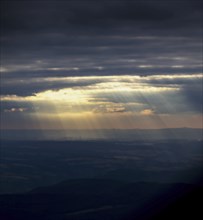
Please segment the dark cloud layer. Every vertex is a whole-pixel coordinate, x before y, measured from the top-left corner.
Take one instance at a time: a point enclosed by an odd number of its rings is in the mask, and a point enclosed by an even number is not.
[[[48,67],[64,67],[69,68],[78,67],[79,71],[73,73],[67,70],[64,75],[86,75],[90,74],[107,75],[112,72],[119,74],[139,74],[139,65],[161,65],[165,62],[156,58],[161,57],[166,57],[169,61],[169,65],[159,69],[158,72],[170,71],[172,65],[192,65],[195,71],[199,71],[201,67],[201,12],[200,1],[187,0],[181,1],[127,1],[122,0],[118,1],[3,1],[2,26],[2,33],[1,40],[3,56],[2,57],[2,65],[6,70],[15,72],[25,70],[29,72],[37,68],[45,71],[35,72],[36,75],[40,74],[43,75]],[[96,66],[102,66],[106,71],[95,71]],[[173,57],[182,57],[182,60],[175,61]],[[128,61],[133,59],[137,61],[130,65]],[[147,69],[143,72],[147,73],[150,69]],[[50,76],[54,73],[50,71]]]
[[[153,26],[164,25],[160,23],[166,21],[176,27],[189,26],[195,25],[191,22],[196,22],[196,26],[200,22],[201,10],[201,1],[195,0],[189,0],[171,1],[167,0],[159,1],[133,1],[129,0],[107,1],[94,1],[88,0],[90,1],[4,1],[3,6],[6,12],[2,15],[5,19],[5,29],[12,32],[18,30],[22,30],[25,32],[45,29],[44,31],[49,30],[53,30],[53,28],[62,29],[68,30],[69,26],[76,30],[80,26],[81,29],[92,26],[101,27],[107,26],[108,27],[114,27],[124,25],[130,25],[133,23],[140,25],[150,26],[155,25]],[[181,21],[188,21],[187,25]]]

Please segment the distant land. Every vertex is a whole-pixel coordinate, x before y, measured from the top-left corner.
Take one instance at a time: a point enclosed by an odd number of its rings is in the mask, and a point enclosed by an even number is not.
[[[124,129],[126,130],[118,129],[106,129],[84,130],[0,130],[0,136],[1,140],[64,140],[114,140],[127,141],[140,140],[144,141],[149,140],[179,140],[177,139],[184,140],[203,140],[203,130],[198,128],[169,128],[167,129]]]
[[[194,140],[159,140],[133,141],[81,140],[66,141],[30,140],[1,140],[1,164],[0,193],[13,193],[26,192],[34,188],[54,184],[64,180],[87,178],[112,179],[117,181],[140,182],[151,182],[184,183],[195,184],[200,181],[203,182],[202,171],[203,148],[202,141]]]
[[[9,130],[1,132],[1,161],[0,166],[1,170],[0,187],[0,219],[7,220],[101,220],[129,220],[186,219],[198,219],[202,217],[201,201],[203,190],[203,165],[202,129],[181,128],[179,129],[145,130],[119,130],[71,131],[67,132],[51,130],[42,132],[38,130]]]
[[[114,220],[133,220],[137,219],[142,220],[172,219],[176,217],[179,219],[185,219],[186,217],[190,219],[200,219],[202,216],[200,201],[203,194],[203,187],[185,184],[169,184],[147,183],[129,183],[110,180],[86,179],[79,179],[81,180],[65,181],[51,186],[34,189],[30,192],[22,194],[6,195],[0,195],[0,215],[1,219],[18,220],[34,220],[38,219],[55,220]]]

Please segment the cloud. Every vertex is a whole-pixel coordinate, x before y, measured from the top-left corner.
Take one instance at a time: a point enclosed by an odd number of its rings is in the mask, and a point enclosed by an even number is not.
[[[2,94],[1,98],[4,108],[7,109],[16,108],[15,102],[19,104],[18,108],[22,107],[27,108],[26,103],[29,106],[35,105],[40,106],[46,112],[46,107],[42,107],[50,105],[50,103],[57,103],[58,107],[62,113],[62,111],[81,111],[93,111],[94,113],[127,112],[131,112],[145,114],[150,114],[149,109],[153,109],[158,114],[168,114],[200,112],[202,111],[201,97],[202,86],[201,82],[202,78],[201,74],[195,74],[191,75],[155,75],[143,77],[139,76],[132,76],[128,75],[124,76],[105,76],[83,77],[48,78],[31,79],[26,82],[20,80],[8,81],[9,82],[2,85],[7,86],[7,94]],[[16,89],[15,94],[12,94],[13,90],[13,86]],[[70,109],[70,105],[73,107]]]
[[[154,111],[150,109],[145,109],[141,111],[140,114],[145,116],[149,116],[154,114]]]
[[[134,22],[147,22],[153,23],[159,21],[170,21],[172,24],[176,19],[182,20],[184,15],[188,15],[191,20],[191,16],[194,20],[199,16],[198,12],[200,12],[200,1],[196,1],[188,0],[184,1],[184,10],[180,10],[180,6],[182,6],[182,2],[171,1],[167,0],[161,2],[153,1],[147,1],[137,2],[129,0],[120,0],[115,3],[115,1],[102,1],[100,0],[96,2],[88,1],[70,1],[66,2],[62,1],[52,1],[47,4],[47,2],[41,1],[29,1],[23,2],[7,1],[6,8],[9,14],[4,14],[7,23],[6,30],[13,30],[20,29],[22,30],[27,29],[27,31],[44,28],[51,29],[52,24],[54,27],[58,24],[58,29],[64,28],[65,25],[69,27],[74,26],[80,27],[82,26],[89,27],[93,26],[114,25],[123,22],[129,23]],[[25,20],[26,15],[29,19]],[[44,20],[40,20],[43,16]],[[15,10],[12,6],[15,6]],[[36,14],[38,15],[36,20]],[[13,18],[19,18],[16,20]]]
[[[93,110],[94,113],[121,113],[126,112],[126,109],[123,104],[120,104],[111,103],[107,104],[97,105]]]
[[[60,78],[54,77],[50,78],[50,77],[43,78],[43,77],[38,78],[38,77],[35,78],[31,77],[27,79],[21,78],[13,79],[9,77],[7,80],[5,77],[1,84],[1,95],[7,95],[28,96],[34,95],[34,94],[49,90],[59,90],[65,88],[78,88],[76,87],[84,88],[91,85],[103,82],[106,80],[100,77],[84,77],[80,78],[76,77],[58,77]]]
[[[30,77],[52,77],[100,75],[124,75],[128,74],[137,75],[172,73],[187,73],[200,72],[202,67],[202,60],[201,13],[201,9],[199,1],[184,1],[184,10],[180,10],[182,7],[182,2],[172,1],[162,1],[162,3],[155,1],[121,1],[98,1],[94,2],[90,1],[52,1],[48,3],[45,1],[7,1],[4,5],[4,12],[2,16],[3,29],[1,38],[2,52],[2,72],[15,78],[22,77],[26,79]],[[158,59],[161,57],[167,59]],[[182,59],[173,59],[177,57]]]
[[[8,113],[19,112],[23,112],[27,110],[26,108],[12,108],[10,109],[5,109],[4,112],[10,112]]]
[[[202,76],[202,47],[201,2],[197,0],[185,0],[183,9],[183,2],[165,0],[161,1],[132,1],[128,0],[110,1],[52,1],[48,3],[44,1],[8,1],[3,2],[1,45],[2,54],[1,59],[1,110],[2,114],[13,115],[18,114],[20,109],[27,109],[21,113],[27,115],[35,113],[49,113],[54,115],[57,111],[66,114],[75,112],[79,113],[86,112],[97,113],[113,113],[112,117],[119,113],[128,114],[150,114],[150,110],[159,115],[192,114],[199,114],[202,110],[202,86],[201,82]]]

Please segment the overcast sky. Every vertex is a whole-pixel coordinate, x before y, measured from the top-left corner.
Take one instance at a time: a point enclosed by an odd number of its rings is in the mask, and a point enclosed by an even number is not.
[[[1,112],[1,129],[11,128],[20,129],[26,128],[47,129],[82,129],[109,128],[154,128],[177,127],[202,127],[202,6],[201,1],[195,0],[150,0],[134,1],[130,0],[108,1],[95,0],[89,1],[13,1],[7,0],[1,2]]]

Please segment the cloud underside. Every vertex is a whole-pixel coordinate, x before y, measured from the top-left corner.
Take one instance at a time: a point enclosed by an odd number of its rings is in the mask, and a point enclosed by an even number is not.
[[[1,45],[1,67],[0,71],[1,83],[1,102],[2,128],[17,128],[23,127],[36,128],[63,127],[70,128],[102,128],[107,127],[114,128],[185,126],[201,127],[202,97],[202,18],[201,1],[193,0],[175,1],[168,0],[158,1],[132,1],[128,0],[108,1],[49,1],[10,1],[3,1]]]
[[[54,77],[101,75],[125,75],[127,74],[138,75],[173,73],[197,73],[201,71],[202,67],[202,17],[201,2],[197,0],[184,0],[184,4],[180,1],[130,1],[126,0],[110,1],[99,1],[94,2],[90,1],[52,1],[48,3],[45,1],[5,1],[3,5],[1,44],[2,57],[1,58],[1,73],[9,73],[10,78],[11,77]],[[184,10],[180,10],[184,6]]]

